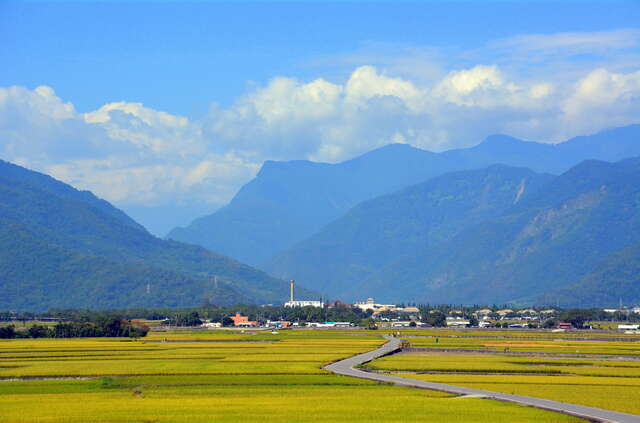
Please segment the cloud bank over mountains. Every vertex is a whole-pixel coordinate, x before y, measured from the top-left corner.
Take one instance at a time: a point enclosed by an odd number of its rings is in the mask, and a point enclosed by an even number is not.
[[[354,66],[348,78],[334,82],[321,77],[306,81],[281,75],[241,96],[230,106],[211,105],[207,115],[196,118],[177,116],[136,103],[123,101],[109,103],[92,112],[79,112],[69,100],[59,98],[52,87],[40,86],[33,89],[17,86],[0,88],[0,154],[3,159],[50,174],[77,187],[91,190],[116,204],[152,205],[202,203],[222,205],[257,172],[264,160],[308,159],[335,163],[395,141],[434,151],[473,145],[489,134],[505,133],[519,138],[552,142],[640,121],[640,67],[632,64],[633,50],[640,44],[640,30],[625,30],[604,32],[520,36],[488,46],[493,51],[509,50],[513,56],[535,55],[529,61],[550,61],[546,69],[537,62],[538,71],[532,74],[504,59],[462,66],[447,66],[435,77],[432,67],[421,77],[417,68],[406,74],[389,65],[367,64]],[[576,55],[607,55],[605,63],[588,59],[560,66],[550,58],[569,52]]]

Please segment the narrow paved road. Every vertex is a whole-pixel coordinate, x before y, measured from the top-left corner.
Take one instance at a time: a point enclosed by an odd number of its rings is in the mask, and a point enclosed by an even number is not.
[[[385,336],[389,341],[378,349],[349,358],[327,365],[325,369],[341,375],[349,376],[385,382],[391,382],[398,385],[441,391],[462,395],[468,395],[479,396],[491,399],[513,402],[520,404],[563,413],[601,422],[632,423],[640,423],[640,416],[590,407],[518,395],[509,394],[418,380],[367,372],[353,367],[365,363],[397,350],[402,340]]]

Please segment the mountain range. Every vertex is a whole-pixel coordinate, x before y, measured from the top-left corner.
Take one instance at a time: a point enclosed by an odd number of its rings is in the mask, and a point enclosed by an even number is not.
[[[205,300],[219,304],[282,302],[288,296],[288,284],[232,259],[197,246],[154,237],[126,214],[87,191],[79,191],[46,175],[0,160],[0,310],[41,310],[51,308],[80,307],[100,308],[145,306],[190,306],[202,304]],[[300,287],[299,292],[302,297],[312,294]]]
[[[299,161],[279,162],[267,161],[254,179],[241,188],[229,204],[212,214],[195,220],[186,228],[176,228],[168,234],[168,238],[203,246],[252,265],[268,269],[274,257],[314,234],[324,226],[343,215],[359,203],[453,171],[477,169],[495,164],[525,167],[538,172],[558,174],[586,159],[614,161],[640,154],[640,124],[602,131],[594,135],[577,137],[557,144],[526,142],[504,135],[492,135],[474,147],[435,153],[418,149],[404,144],[392,144],[341,163],[333,164]]]
[[[322,290],[333,296],[350,300],[372,295],[394,302],[411,300],[423,303],[545,303],[588,306],[618,303],[619,298],[631,303],[640,300],[637,275],[640,233],[640,157],[613,163],[592,160],[583,162],[557,177],[528,170],[500,165],[479,170],[449,173],[395,193],[362,203],[314,235],[274,258],[266,267],[273,275],[300,278],[309,288]]]
[[[266,162],[256,177],[241,189],[227,207],[170,233],[169,239],[157,239],[125,213],[87,191],[81,191],[43,174],[0,160],[0,310],[38,310],[69,307],[108,308],[199,305],[206,301],[216,304],[279,303],[287,298],[288,285],[282,278],[298,280],[299,299],[317,298],[320,294],[347,301],[373,296],[387,302],[552,304],[580,306],[598,306],[640,302],[640,158],[626,158],[640,155],[640,125],[631,125],[553,145],[522,141],[503,135],[491,136],[475,147],[434,153],[395,143],[342,163],[332,164],[305,161]]]

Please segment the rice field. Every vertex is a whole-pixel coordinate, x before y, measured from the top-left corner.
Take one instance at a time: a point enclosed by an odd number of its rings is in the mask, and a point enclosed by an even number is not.
[[[564,334],[548,334],[546,339],[522,339],[517,336],[500,338],[483,336],[469,336],[472,331],[466,331],[467,337],[438,337],[407,337],[412,347],[425,348],[425,352],[408,352],[380,358],[366,365],[371,370],[397,373],[403,377],[555,400],[625,412],[640,415],[640,343],[637,339],[624,342],[613,340],[594,340],[590,337],[581,341],[576,337],[566,340]]]
[[[400,387],[330,374],[321,366],[333,361],[375,348],[385,341],[370,332],[292,330],[279,333],[193,330],[189,331],[154,332],[142,340],[98,338],[90,339],[21,339],[0,341],[0,420],[4,423],[167,422],[352,422],[431,422],[435,421],[468,422],[580,422],[577,418],[507,403],[471,398],[462,398],[440,392]]]
[[[520,339],[516,337],[487,338],[469,337],[402,337],[410,342],[411,346],[419,348],[448,349],[473,350],[508,352],[520,352],[543,353],[617,355],[640,356],[640,336],[627,341],[605,340],[590,340],[568,339],[563,335],[559,335],[554,338],[544,339]]]

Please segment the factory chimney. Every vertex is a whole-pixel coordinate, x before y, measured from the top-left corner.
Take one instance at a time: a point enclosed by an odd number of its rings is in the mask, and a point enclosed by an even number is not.
[[[293,304],[294,300],[294,287],[295,283],[294,280],[291,280],[290,283],[290,300]]]

